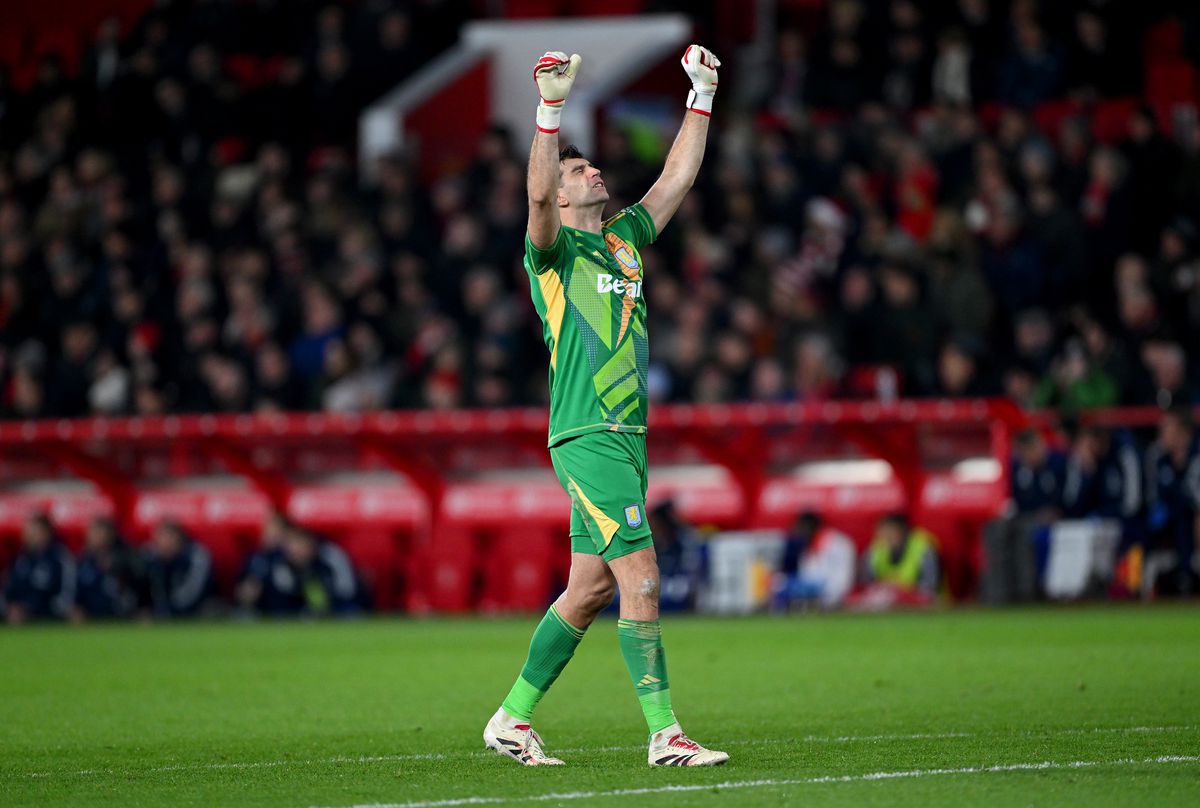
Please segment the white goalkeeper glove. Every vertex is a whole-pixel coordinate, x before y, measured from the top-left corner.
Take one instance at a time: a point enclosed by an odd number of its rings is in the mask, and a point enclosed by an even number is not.
[[[546,52],[538,61],[534,68],[533,75],[541,97],[537,111],[537,130],[547,133],[558,133],[560,126],[560,118],[564,102],[569,94],[579,69],[582,59],[578,54],[573,54],[568,58],[564,52]]]
[[[712,105],[718,82],[717,69],[721,64],[719,59],[709,50],[701,46],[694,44],[688,46],[681,59],[682,66],[692,81],[693,89],[689,93],[687,100],[687,109],[707,116],[711,115]]]

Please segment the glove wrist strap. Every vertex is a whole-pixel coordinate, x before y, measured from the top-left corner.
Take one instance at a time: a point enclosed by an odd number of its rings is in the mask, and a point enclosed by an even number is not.
[[[560,126],[560,121],[564,99],[556,102],[547,102],[542,99],[537,108],[536,121],[538,130],[544,133],[558,133]]]
[[[686,104],[688,110],[707,116],[711,115],[714,94],[700,93],[693,89],[689,93]]]

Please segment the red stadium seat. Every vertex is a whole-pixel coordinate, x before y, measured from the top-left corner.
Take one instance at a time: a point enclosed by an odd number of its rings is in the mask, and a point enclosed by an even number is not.
[[[347,554],[361,577],[376,608],[383,610],[395,609],[401,602],[402,566],[401,537],[393,531],[365,528],[348,531],[334,537],[337,542]]]
[[[436,536],[424,540],[413,552],[409,559],[408,587],[404,598],[407,610],[417,613],[442,612],[466,612],[473,607],[477,556],[477,539],[474,531],[456,526],[445,526],[439,529]]]
[[[0,33],[0,65],[4,65],[11,71],[15,69],[22,63],[24,54],[24,44],[23,37],[16,33],[6,31]]]
[[[1130,117],[1140,104],[1139,100],[1135,98],[1124,98],[1122,99],[1109,99],[1099,102],[1092,114],[1091,123],[1091,129],[1093,136],[1098,142],[1112,144],[1127,138]]]
[[[1049,138],[1056,139],[1064,121],[1080,112],[1080,106],[1077,101],[1066,99],[1042,102],[1033,110],[1033,120],[1038,129]]]
[[[1183,28],[1179,21],[1173,17],[1164,20],[1151,27],[1146,31],[1143,41],[1143,55],[1144,61],[1147,66],[1160,61],[1178,59],[1183,53]]]
[[[33,57],[35,62],[40,60],[47,55],[53,54],[59,58],[65,72],[69,77],[78,74],[81,52],[81,41],[79,32],[74,28],[51,28],[39,30],[33,46]]]
[[[1197,80],[1196,68],[1187,60],[1179,59],[1170,61],[1157,62],[1147,66],[1145,92],[1146,100],[1155,105],[1166,105],[1182,102],[1190,102],[1196,100]]]
[[[553,17],[560,13],[563,4],[557,0],[510,0],[504,4],[504,15],[509,18],[526,18]]]
[[[572,3],[571,12],[581,16],[595,16],[632,15],[641,13],[644,9],[645,3],[641,0],[576,0]]]
[[[542,609],[554,597],[554,560],[556,555],[568,556],[565,544],[556,531],[535,528],[515,527],[501,529],[492,534],[487,551],[483,592],[478,606],[483,611],[524,611]]]

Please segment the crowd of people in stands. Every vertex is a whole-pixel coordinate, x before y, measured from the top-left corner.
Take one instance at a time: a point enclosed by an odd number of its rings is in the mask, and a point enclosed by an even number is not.
[[[1076,537],[1083,536],[1082,546],[1091,546],[1095,537],[1105,532],[1112,537],[1111,545],[1098,554],[1103,561],[1102,575],[1085,582],[1093,588],[1076,594],[1111,594],[1121,596],[1192,595],[1200,591],[1200,439],[1190,407],[1176,406],[1161,414],[1155,438],[1143,448],[1129,430],[1088,423],[1069,427],[1065,445],[1056,445],[1034,429],[1019,435],[1011,471],[1011,505],[1007,514],[988,525],[984,532],[984,566],[980,597],[989,602],[1021,602],[1045,596],[1048,564],[1056,532],[1069,522]]]
[[[838,396],[1007,394],[1024,405],[1074,412],[1105,405],[1197,403],[1200,326],[1200,131],[1194,105],[1132,104],[1101,132],[1106,99],[1141,96],[1156,58],[1194,72],[1195,11],[1172,22],[1134,4],[831,0],[823,26],[782,24],[768,71],[730,52],[704,172],[670,228],[644,253],[654,345],[649,392],[655,401],[807,400]],[[484,406],[541,403],[547,396],[541,335],[520,264],[525,214],[523,132],[491,131],[461,168],[422,182],[416,152],[385,159],[376,186],[357,183],[353,155],[356,113],[456,38],[454,2],[224,4],[160,3],[130,33],[102,25],[75,76],[49,55],[26,92],[13,89],[0,68],[0,415],[11,418],[208,411]],[[661,148],[610,121],[594,155],[620,205],[637,200],[661,165]]]
[[[244,561],[231,602],[221,597],[210,551],[173,521],[160,522],[147,543],[137,548],[124,539],[110,519],[98,518],[89,525],[81,551],[76,556],[64,545],[47,514],[37,513],[26,519],[20,552],[0,578],[0,612],[10,624],[36,620],[68,620],[76,622],[125,618],[166,619],[223,615],[286,617],[352,616],[370,609],[369,599],[357,573],[346,554],[337,545],[274,514],[263,527],[260,546]]]

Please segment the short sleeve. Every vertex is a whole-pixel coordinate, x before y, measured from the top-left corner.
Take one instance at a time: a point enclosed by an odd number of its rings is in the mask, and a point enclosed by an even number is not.
[[[567,242],[564,230],[560,226],[556,239],[550,247],[543,249],[534,245],[527,231],[525,238],[526,266],[534,275],[540,275],[560,265]]]
[[[623,209],[606,221],[603,225],[631,243],[639,249],[654,242],[658,236],[652,219],[647,211],[639,202]]]

